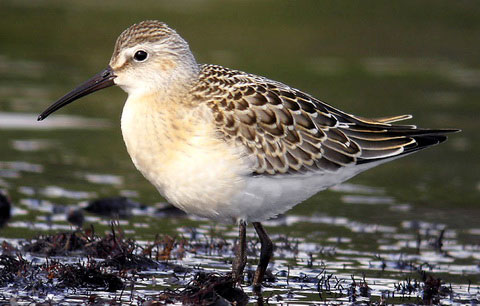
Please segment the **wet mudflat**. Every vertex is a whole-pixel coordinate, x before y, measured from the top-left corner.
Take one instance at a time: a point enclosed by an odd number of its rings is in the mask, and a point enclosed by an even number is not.
[[[342,304],[351,303],[436,304],[478,304],[480,299],[480,174],[478,121],[480,94],[480,6],[472,1],[404,1],[394,4],[375,0],[367,7],[340,1],[320,4],[316,1],[278,2],[260,1],[231,2],[227,8],[222,1],[146,1],[139,3],[84,1],[67,3],[49,0],[32,3],[28,1],[1,1],[0,6],[0,191],[5,197],[0,197],[0,301],[6,303],[157,303],[226,304],[230,301],[245,302],[245,293],[250,303],[279,304]],[[412,113],[415,119],[408,122],[425,127],[450,127],[463,129],[442,145],[373,169],[342,185],[323,192],[276,219],[264,223],[276,246],[274,258],[260,299],[249,286],[260,246],[252,228],[247,231],[249,260],[242,291],[233,290],[228,278],[237,234],[236,227],[187,216],[169,206],[133,166],[125,150],[119,127],[119,118],[125,95],[117,87],[87,98],[38,124],[35,117],[51,102],[106,66],[118,33],[134,22],[150,18],[165,20],[185,37],[200,62],[214,63],[263,75],[290,84],[346,111],[365,116],[376,116]]]
[[[457,232],[438,225],[426,223],[403,223],[400,228],[354,222],[345,218],[319,217],[282,216],[267,223],[269,230],[283,225],[309,227],[327,225],[331,228],[343,228],[345,235],[326,238],[322,244],[312,243],[308,238],[282,234],[272,234],[276,245],[274,262],[270,267],[262,293],[252,292],[251,283],[259,249],[259,242],[251,231],[247,251],[250,259],[243,286],[235,289],[228,275],[234,252],[236,231],[234,227],[210,225],[206,222],[193,221],[196,225],[178,227],[173,235],[158,234],[153,240],[135,240],[135,228],[141,228],[141,223],[132,222],[146,214],[158,216],[157,223],[165,219],[182,221],[188,218],[172,209],[167,212],[162,208],[154,212],[149,208],[131,204],[136,210],[128,218],[106,223],[94,214],[105,214],[105,208],[97,203],[104,203],[112,214],[125,209],[124,197],[93,202],[102,209],[87,213],[86,219],[91,221],[84,229],[54,230],[30,239],[4,239],[1,244],[0,267],[1,298],[5,301],[60,303],[103,303],[166,304],[170,303],[214,305],[227,305],[232,302],[242,305],[248,302],[269,304],[326,302],[331,303],[400,303],[429,304],[478,303],[480,299],[480,268],[478,264],[480,249],[478,243],[469,244],[459,241]],[[353,243],[351,235],[374,240],[370,247],[351,247],[364,242]],[[52,213],[53,219],[60,220],[69,216],[63,213]],[[479,229],[470,231],[472,240],[478,241]],[[51,221],[50,229],[56,222]],[[351,188],[360,186],[346,185]]]

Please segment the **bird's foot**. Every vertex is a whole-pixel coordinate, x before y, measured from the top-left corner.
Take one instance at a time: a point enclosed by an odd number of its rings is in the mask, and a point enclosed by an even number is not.
[[[236,251],[236,255],[233,261],[232,270],[232,277],[234,285],[240,285],[243,279],[243,273],[246,263],[247,259],[246,254],[246,223],[243,221],[239,221],[239,239]]]

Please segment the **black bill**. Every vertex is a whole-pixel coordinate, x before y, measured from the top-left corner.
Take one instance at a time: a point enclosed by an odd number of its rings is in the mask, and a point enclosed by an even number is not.
[[[114,78],[116,77],[113,72],[112,68],[109,65],[108,67],[85,82],[67,94],[62,97],[54,103],[38,116],[37,120],[40,121],[44,119],[52,113],[61,108],[82,97],[99,90],[114,85]]]

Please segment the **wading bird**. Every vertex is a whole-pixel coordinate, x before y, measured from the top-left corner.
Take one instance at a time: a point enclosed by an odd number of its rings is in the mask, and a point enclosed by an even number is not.
[[[383,163],[445,141],[444,134],[456,131],[451,129],[424,129],[409,125],[398,125],[393,122],[411,118],[407,115],[371,119],[348,114],[288,85],[259,76],[215,65],[198,65],[186,41],[171,28],[159,21],[144,21],[127,28],[117,39],[112,57],[107,68],[55,102],[38,117],[42,120],[55,111],[79,98],[106,87],[117,85],[129,94],[121,118],[121,129],[127,149],[136,167],[170,203],[188,213],[221,221],[233,221],[239,224],[239,240],[232,270],[234,282],[240,282],[246,262],[246,223],[251,222],[259,236],[261,247],[260,259],[254,278],[254,287],[259,287],[273,252],[273,244],[260,222],[286,211],[320,191],[344,181],[363,171]]]

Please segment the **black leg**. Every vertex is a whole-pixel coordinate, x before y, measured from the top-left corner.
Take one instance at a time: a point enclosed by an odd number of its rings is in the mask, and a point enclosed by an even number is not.
[[[252,222],[253,225],[259,237],[261,245],[261,251],[259,263],[257,269],[255,273],[254,280],[253,284],[254,288],[260,288],[262,282],[269,262],[273,255],[273,244],[271,240],[262,225],[258,222]]]
[[[239,239],[236,248],[236,256],[233,262],[232,269],[232,276],[234,283],[241,283],[242,279],[243,271],[245,267],[247,259],[246,252],[246,222],[242,220],[239,223]]]

